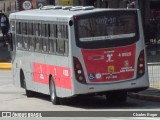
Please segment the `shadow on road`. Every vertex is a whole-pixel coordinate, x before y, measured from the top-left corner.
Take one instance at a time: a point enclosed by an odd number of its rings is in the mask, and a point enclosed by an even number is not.
[[[133,109],[135,108],[136,109],[141,107],[142,106],[142,109],[144,105],[139,104],[141,103],[140,102],[136,102],[130,98],[128,98],[129,100],[129,102],[123,103],[116,103],[112,104],[107,102],[105,96],[79,96],[77,97],[71,98],[63,100],[62,102],[61,100],[61,104],[64,106],[68,106],[77,108],[88,109],[86,110],[94,109],[98,109],[96,110],[102,109],[100,110],[106,109],[104,110],[109,109],[128,109],[128,107],[131,107]],[[49,95],[39,94],[41,93],[36,93],[36,95],[34,97],[50,102],[50,97]],[[142,102],[144,102],[143,100]]]

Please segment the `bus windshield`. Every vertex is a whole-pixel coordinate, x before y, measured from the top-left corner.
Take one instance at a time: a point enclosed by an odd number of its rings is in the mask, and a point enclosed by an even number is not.
[[[130,45],[134,43],[139,40],[139,30],[138,19],[137,10],[108,10],[106,11],[97,12],[90,14],[86,14],[74,16],[75,34],[76,41],[76,45],[81,48],[91,49],[102,48],[117,47],[121,46]]]
[[[87,41],[104,40],[112,40],[124,38],[128,38],[135,37],[136,31],[136,26],[135,15],[133,14],[116,14],[110,15],[105,14],[107,15],[92,17],[86,18],[78,20],[78,32],[79,40],[82,41]]]

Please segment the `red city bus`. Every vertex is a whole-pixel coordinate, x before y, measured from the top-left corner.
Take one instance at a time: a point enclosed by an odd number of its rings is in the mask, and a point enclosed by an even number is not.
[[[93,7],[72,7],[50,6],[46,6],[40,9],[30,10],[13,13],[10,16],[10,20],[13,45],[13,53],[15,53],[12,58],[13,68],[14,84],[25,89],[28,97],[35,95],[33,91],[46,94],[50,94],[52,103],[57,105],[61,99],[79,95],[90,94],[106,95],[107,100],[111,102],[125,102],[127,98],[127,92],[134,91],[138,92],[149,87],[148,73],[146,64],[144,39],[140,14],[139,10],[133,9],[96,9]]]

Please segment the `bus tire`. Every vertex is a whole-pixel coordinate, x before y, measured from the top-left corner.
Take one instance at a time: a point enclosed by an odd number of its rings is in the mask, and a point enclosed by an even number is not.
[[[22,78],[24,85],[24,87],[26,94],[27,97],[33,97],[35,93],[33,91],[27,90],[26,80],[25,79],[24,74],[22,74]]]
[[[60,98],[58,96],[57,98],[55,86],[52,76],[49,84],[50,97],[52,104],[57,105],[61,104],[60,103]]]
[[[125,91],[113,91],[115,92],[110,92],[106,94],[106,99],[108,103],[125,103],[127,99],[127,92]]]

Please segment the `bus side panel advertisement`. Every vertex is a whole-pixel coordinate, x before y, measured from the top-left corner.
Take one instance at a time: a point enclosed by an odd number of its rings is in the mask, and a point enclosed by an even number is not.
[[[33,63],[34,68],[33,71],[34,75],[33,73],[33,81],[36,82],[44,84],[49,84],[49,75],[52,74],[54,81],[56,86],[59,87],[68,89],[72,89],[71,80],[71,75],[70,68],[57,66],[49,65],[38,63]]]
[[[89,82],[111,82],[130,79],[134,77],[135,63],[135,56],[136,44],[128,46],[115,48],[110,48],[95,50],[90,50],[82,49],[82,52],[89,80],[91,81]]]

